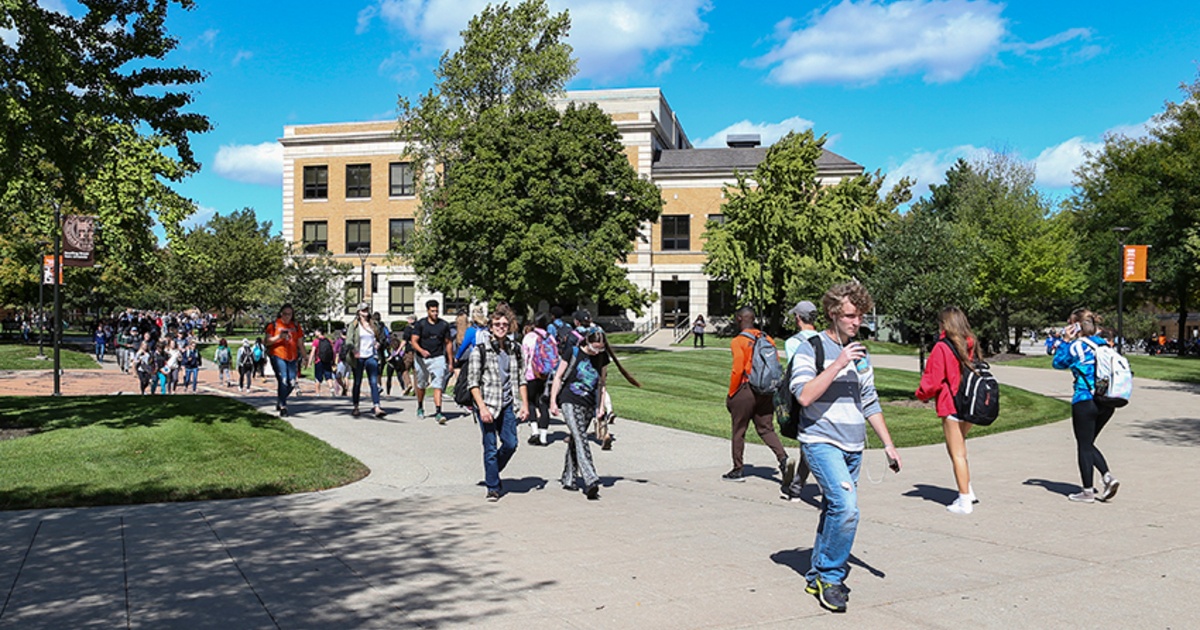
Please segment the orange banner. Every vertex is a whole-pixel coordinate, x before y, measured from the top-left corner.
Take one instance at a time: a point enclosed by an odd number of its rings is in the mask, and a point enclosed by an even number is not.
[[[1122,278],[1124,282],[1147,282],[1147,245],[1125,245],[1123,255],[1123,269]]]
[[[42,284],[47,285],[54,285],[54,276],[55,264],[53,255],[43,255],[43,274]],[[58,265],[58,283],[63,285],[63,265]]]

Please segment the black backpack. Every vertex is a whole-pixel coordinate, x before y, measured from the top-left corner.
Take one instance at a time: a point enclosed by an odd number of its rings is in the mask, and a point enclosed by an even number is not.
[[[776,392],[774,398],[776,419],[780,429],[780,434],[791,439],[798,439],[802,407],[795,398],[790,389],[790,384],[795,355],[789,360],[784,373],[783,382]],[[814,335],[805,340],[813,347],[815,356],[816,374],[821,374],[825,367],[824,347],[819,335]]]
[[[319,340],[317,350],[317,358],[322,364],[328,368],[334,366],[334,355],[332,343],[328,339],[324,337]]]
[[[982,426],[991,425],[999,415],[1000,394],[998,382],[990,372],[990,364],[978,359],[973,359],[969,365],[959,354],[957,349],[949,340],[943,339],[942,342],[946,344],[959,362],[962,376],[958,390],[954,393],[955,415],[959,420]]]
[[[474,400],[471,394],[469,382],[470,366],[470,352],[468,352],[459,370],[454,386],[454,402],[461,407],[470,407],[474,406]],[[481,353],[481,366],[486,359],[486,344],[478,344],[474,347]]]

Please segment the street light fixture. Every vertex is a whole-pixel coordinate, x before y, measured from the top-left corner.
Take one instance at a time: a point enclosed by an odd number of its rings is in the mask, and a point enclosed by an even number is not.
[[[1123,354],[1123,344],[1124,340],[1123,331],[1123,289],[1125,282],[1125,243],[1124,241],[1126,233],[1130,232],[1132,228],[1124,226],[1110,228],[1117,234],[1120,246],[1119,249],[1119,263],[1118,267],[1119,273],[1117,314],[1117,338],[1116,343],[1118,353]]]

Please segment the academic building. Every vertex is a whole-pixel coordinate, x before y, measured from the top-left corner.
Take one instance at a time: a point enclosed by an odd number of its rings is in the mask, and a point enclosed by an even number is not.
[[[283,139],[283,237],[311,254],[326,251],[356,267],[345,279],[347,322],[356,303],[365,298],[388,322],[410,314],[424,315],[424,302],[432,297],[443,302],[442,314],[450,315],[471,301],[467,294],[447,295],[429,291],[410,267],[386,253],[412,235],[418,204],[414,183],[420,169],[408,159],[405,145],[394,137],[396,121],[285,126]],[[751,172],[767,155],[757,136],[730,136],[723,148],[694,148],[659,88],[569,91],[561,103],[594,103],[610,116],[619,131],[629,160],[639,175],[658,185],[665,203],[660,221],[647,225],[624,266],[634,283],[661,296],[642,316],[601,305],[589,305],[598,322],[622,328],[646,324],[668,328],[702,314],[709,320],[731,314],[736,307],[729,285],[706,276],[701,269],[705,260],[701,236],[708,221],[722,221],[723,186],[735,184],[734,171]],[[818,162],[820,179],[829,184],[863,173],[862,166],[826,150]]]

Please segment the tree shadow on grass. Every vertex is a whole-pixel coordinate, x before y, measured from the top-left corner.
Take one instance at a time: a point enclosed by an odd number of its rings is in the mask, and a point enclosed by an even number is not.
[[[116,429],[157,426],[170,419],[183,417],[192,422],[207,424],[244,422],[256,428],[284,430],[284,426],[276,419],[264,414],[237,400],[219,396],[178,394],[166,396],[81,396],[59,397],[5,397],[0,414],[0,424],[12,427],[35,428],[40,432],[98,426]]]

